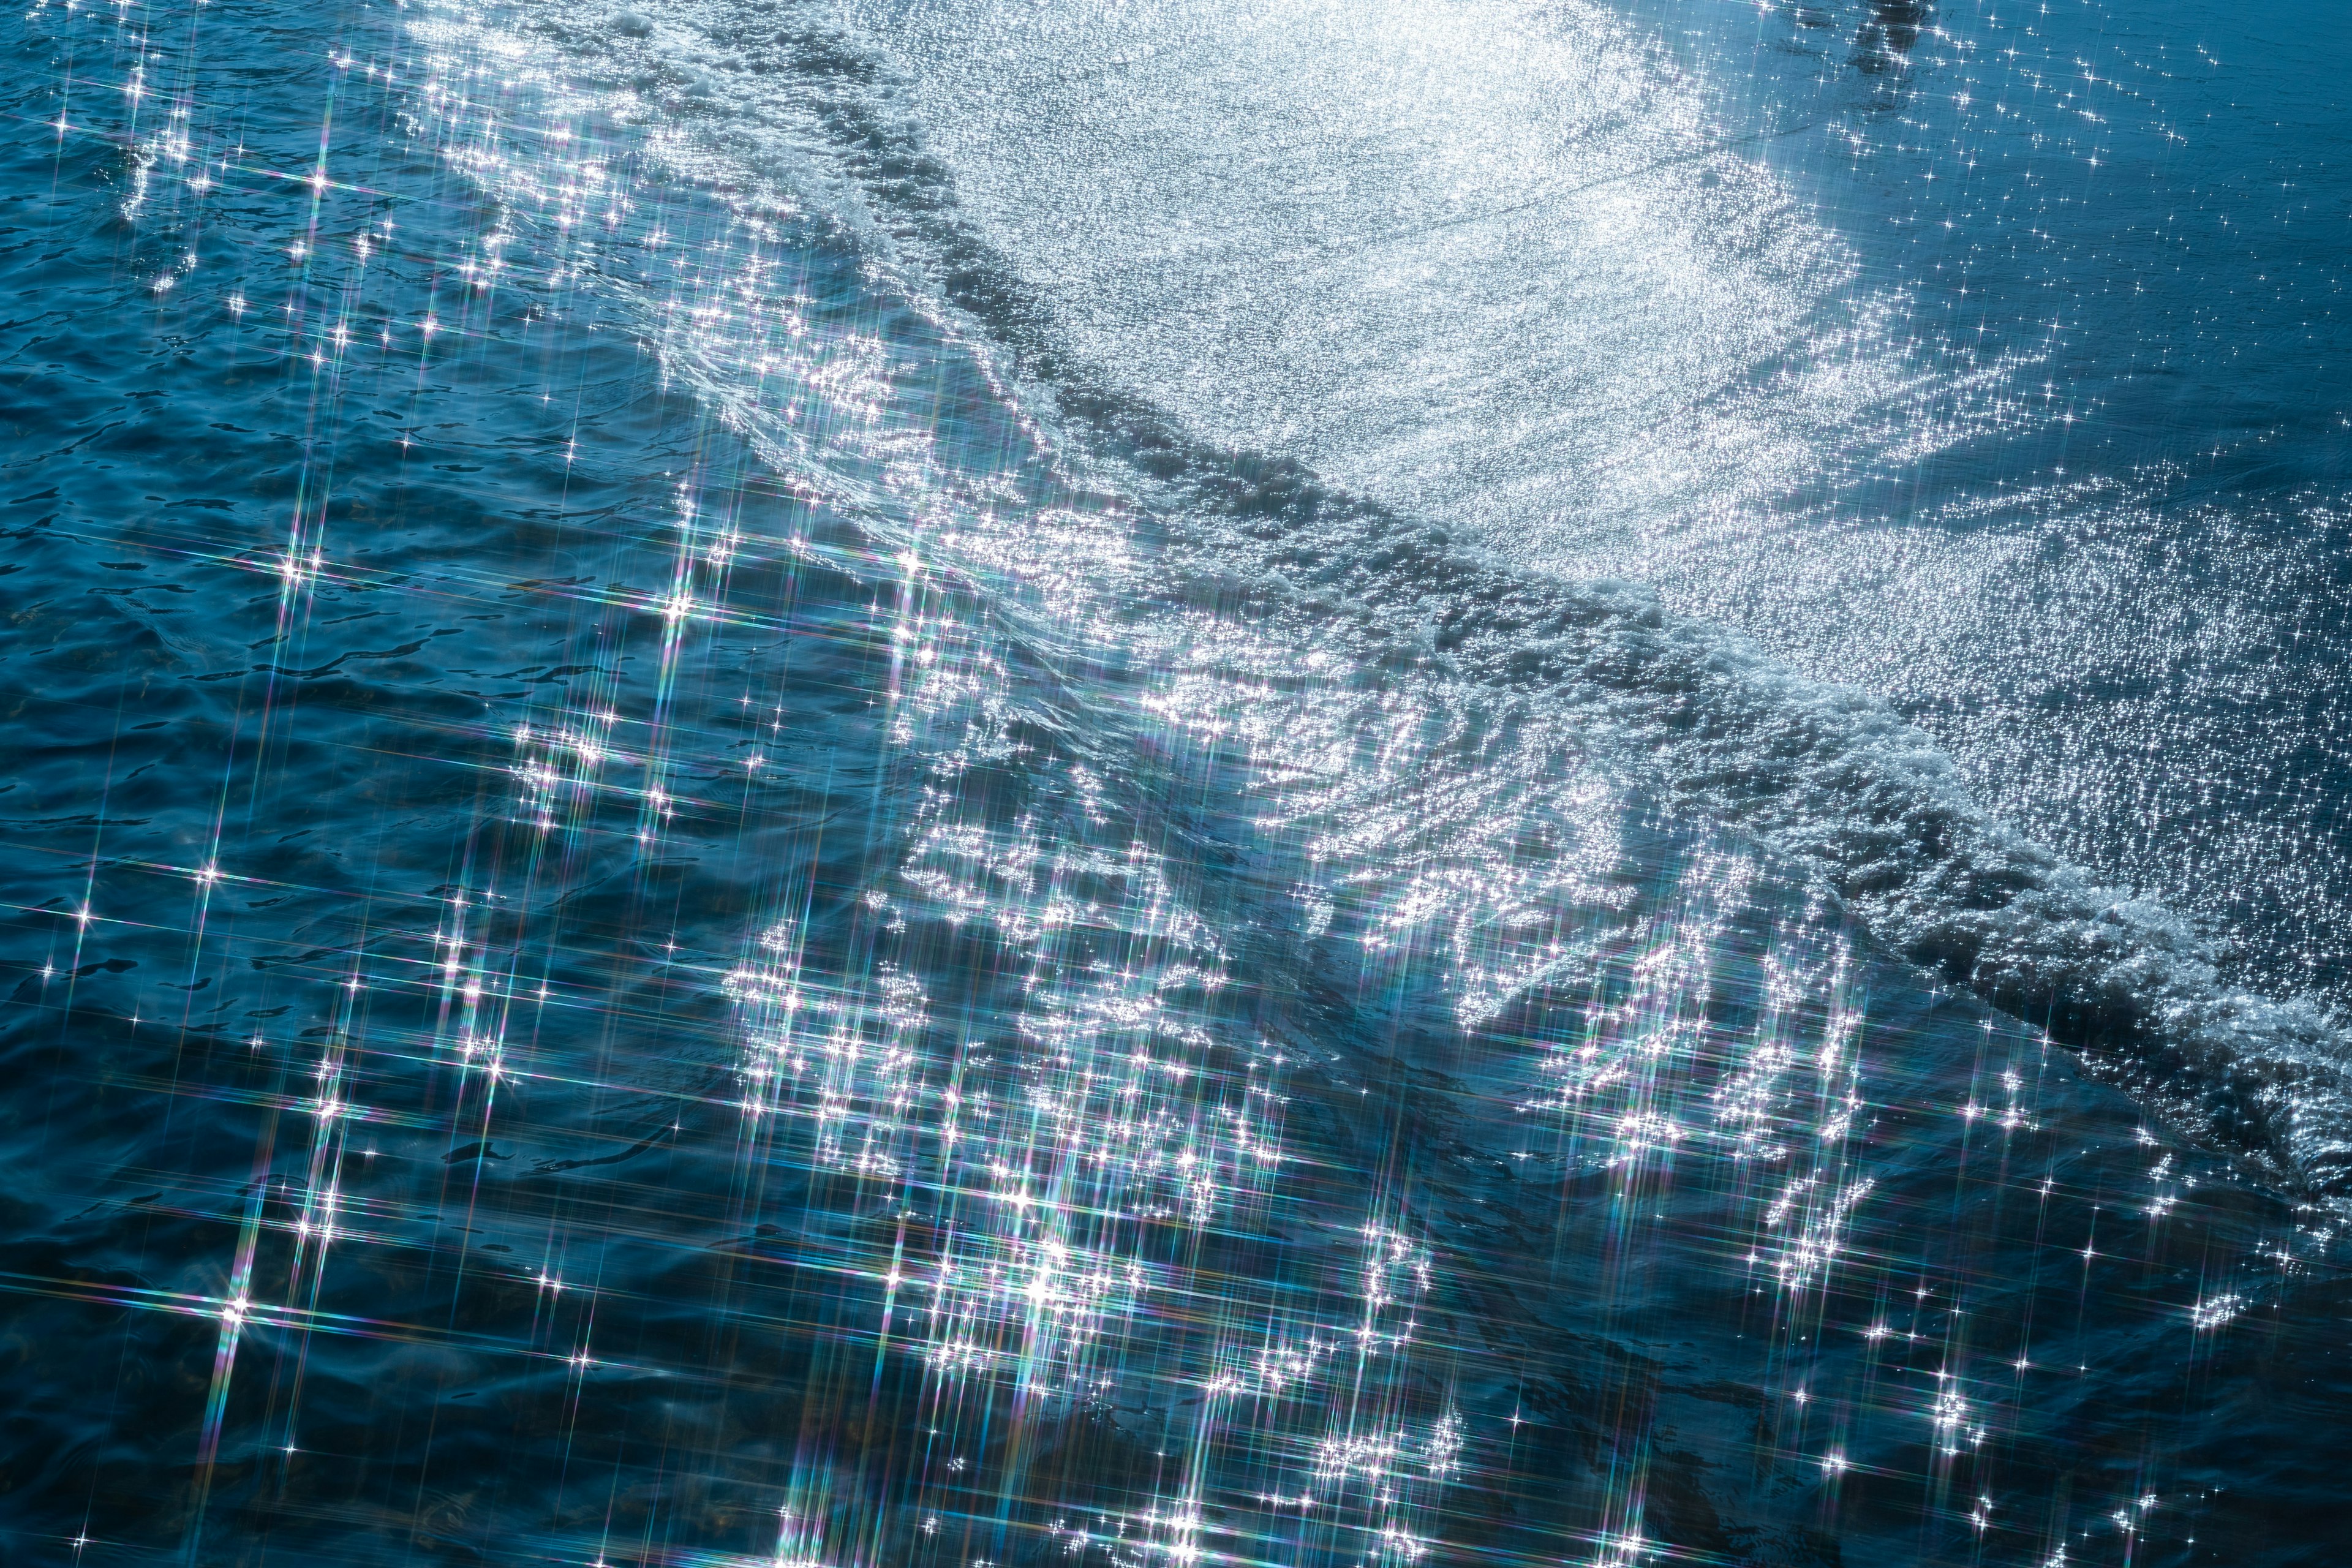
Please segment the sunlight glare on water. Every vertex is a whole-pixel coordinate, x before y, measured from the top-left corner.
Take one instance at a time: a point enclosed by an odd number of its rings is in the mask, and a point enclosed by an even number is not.
[[[2340,1510],[2342,1124],[2332,1018],[2237,981],[2218,940],[1985,812],[1917,693],[1772,619],[1819,583],[1762,561],[1787,536],[1878,538],[1887,486],[2048,419],[2014,401],[2050,342],[1939,339],[1885,270],[1664,34],[1597,10],[939,7],[409,8],[303,17],[220,1],[27,13],[8,134],[12,294],[10,610],[9,1141],[8,1382],[25,1439],[0,1468],[12,1551],[57,1562],[1111,1564],[2321,1563]],[[1851,29],[1866,104],[1908,90],[1945,38],[1879,4]],[[1925,684],[1970,630],[1956,611],[1884,659]],[[2082,492],[2022,488],[1997,503],[2076,518]]]

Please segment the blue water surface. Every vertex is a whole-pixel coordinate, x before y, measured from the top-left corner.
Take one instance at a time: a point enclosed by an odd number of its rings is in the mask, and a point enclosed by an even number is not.
[[[906,61],[824,7],[768,12],[716,62],[668,53],[670,15],[209,4],[36,6],[13,24],[0,184],[5,912],[0,1538],[10,1563],[673,1564],[1371,1563],[2326,1563],[2340,1560],[2347,1362],[2331,1032],[2275,922],[2208,925],[2130,900],[1977,801],[1928,705],[1822,680],[1666,592],[1541,567],[1324,479],[1292,455],[1213,441],[1087,358],[1055,292],[956,205],[956,169],[902,98]],[[2219,515],[2319,551],[2340,426],[2300,381],[2330,252],[2295,229],[2245,253],[2295,282],[2255,297],[2234,260],[2098,325],[2079,283],[2042,373],[2078,413],[1775,502],[1821,529],[1959,528],[1957,496],[2065,464],[2173,465],[2130,502],[2184,539]],[[1931,121],[1932,47],[1770,14],[1652,40],[1706,57],[1730,135],[1819,91],[1866,126]],[[1854,215],[1988,212],[2023,180],[1994,158],[1917,195],[1780,141],[1783,172],[1932,316],[1944,252],[1868,230]],[[2056,208],[1974,270],[2022,355],[2052,268],[2091,268],[2137,218],[2066,228]],[[2281,612],[2277,714],[2319,700],[2332,643]],[[726,136],[733,69],[783,85],[756,159]],[[2189,178],[2138,128],[2101,143],[2146,188]],[[2294,165],[2216,157],[2210,190],[2294,187]],[[2293,122],[2320,190],[2327,84]],[[2168,228],[2139,256],[2206,254]]]

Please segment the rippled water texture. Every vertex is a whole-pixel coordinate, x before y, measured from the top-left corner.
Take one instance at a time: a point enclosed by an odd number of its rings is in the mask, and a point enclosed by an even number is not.
[[[2334,427],[2263,377],[2108,349],[2040,288],[2098,249],[2041,195],[1952,85],[2001,98],[2074,45],[1900,5],[1683,16],[1523,10],[772,6],[281,8],[38,5],[12,24],[0,222],[4,773],[0,1551],[9,1563],[1148,1565],[2336,1563],[2346,1542],[2345,1155],[2330,765]],[[2079,145],[2033,119],[2017,145],[2115,161],[2189,110],[2098,64]],[[2003,237],[1977,319],[1909,234],[1980,209]],[[2248,321],[2180,281],[2168,305],[2251,349]]]

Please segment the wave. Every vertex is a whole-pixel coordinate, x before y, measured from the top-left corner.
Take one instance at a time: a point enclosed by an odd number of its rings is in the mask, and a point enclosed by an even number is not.
[[[1033,286],[960,206],[950,164],[934,153],[887,58],[812,6],[751,15],[682,6],[534,18],[530,26],[614,112],[652,124],[656,158],[751,212],[821,214],[976,342],[995,344],[1005,395],[1075,475],[1141,503],[1141,553],[1091,543],[1089,598],[1170,663],[1219,668],[1226,690],[1183,722],[1316,668],[1356,668],[1415,689],[1432,712],[1476,706],[1539,725],[1561,747],[1684,819],[1729,827],[1805,868],[1892,952],[2077,1048],[2095,1073],[2127,1088],[2187,1135],[2228,1149],[2289,1193],[2332,1196],[2352,1192],[2352,1118],[2341,1022],[2315,999],[2270,997],[2231,983],[2227,942],[2164,905],[2105,885],[1979,808],[1952,759],[1879,700],[1792,672],[1738,633],[1668,613],[1654,592],[1623,581],[1569,582],[1499,559],[1491,548],[1326,482],[1307,463],[1205,440],[1120,372],[1090,360],[1047,292]],[[1253,647],[1203,661],[1202,641],[1244,629]],[[711,360],[711,385],[743,378]],[[724,353],[706,339],[681,358]]]
[[[109,783],[112,863],[76,911],[50,882],[83,848],[35,836],[16,903],[78,978],[27,974],[4,1047],[52,1108],[26,1141],[14,1290],[28,1342],[77,1343],[90,1309],[123,1315],[135,1360],[187,1373],[122,1382],[108,1358],[24,1357],[17,1402],[42,1430],[14,1527],[68,1541],[98,1513],[117,1547],[210,1560],[265,1533],[335,1562],[431,1549],[597,1562],[634,1540],[698,1562],[1140,1563],[1244,1555],[1409,1568],[1449,1549],[1536,1560],[2137,1562],[2188,1534],[2296,1562],[2333,1533],[2336,1457],[2304,1439],[2331,1387],[2339,1277],[2282,1289],[2315,1251],[2284,1206],[2166,1139],[2043,1039],[1869,948],[1813,852],[1770,853],[1767,832],[1840,797],[1825,758],[1916,742],[1623,584],[1562,584],[1287,464],[1219,447],[1066,355],[1050,382],[937,285],[949,231],[870,195],[814,117],[806,169],[769,182],[629,88],[593,104],[536,77],[529,40],[458,23],[369,47],[415,15],[369,16],[334,55],[258,46],[292,68],[269,117],[222,125],[257,170],[305,166],[336,91],[335,194],[260,174],[231,234],[304,237],[308,288],[348,311],[247,328],[235,378],[57,477],[68,494],[168,491],[201,419],[217,489],[331,459],[344,477],[279,553],[279,518],[72,522],[24,542],[68,592],[165,551],[231,568],[210,615],[49,617],[36,686],[82,690],[109,640],[167,625],[178,711],[239,723],[258,675],[289,752],[260,752],[261,832],[198,870],[173,843],[207,820],[173,728],[115,729],[146,764]],[[149,341],[144,289],[86,231],[57,357]],[[35,788],[79,790],[89,728],[68,714],[37,733]],[[60,431],[155,384],[146,359],[110,351],[121,377],[59,394]],[[186,885],[216,969],[173,987]],[[156,187],[142,222],[191,210],[211,153]],[[52,184],[49,129],[23,115],[36,189]],[[430,365],[401,426],[373,393]],[[376,320],[401,352],[328,353]],[[206,1096],[194,1120],[128,1084]],[[226,278],[184,321],[244,304]]]

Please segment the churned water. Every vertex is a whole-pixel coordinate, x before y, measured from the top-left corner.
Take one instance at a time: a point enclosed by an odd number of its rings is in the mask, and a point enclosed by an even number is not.
[[[0,218],[5,1062],[0,1542],[23,1563],[1146,1565],[2337,1563],[2352,1542],[2347,1194],[2345,444],[2346,22],[2279,5],[1280,4],[75,4],[11,20]]]

